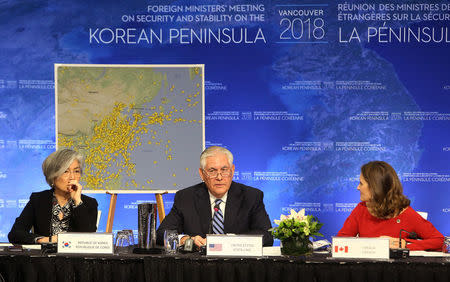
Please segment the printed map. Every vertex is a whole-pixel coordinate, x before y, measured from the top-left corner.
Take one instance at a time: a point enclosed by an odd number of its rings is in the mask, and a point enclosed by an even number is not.
[[[55,69],[56,75],[57,125],[58,147],[72,148],[82,153],[85,158],[83,177],[87,189],[100,190],[137,190],[180,189],[198,182],[198,157],[203,147],[203,65],[185,66],[129,65],[56,65]]]

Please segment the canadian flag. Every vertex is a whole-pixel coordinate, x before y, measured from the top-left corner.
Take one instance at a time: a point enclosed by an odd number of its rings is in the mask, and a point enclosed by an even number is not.
[[[336,245],[334,249],[334,251],[335,253],[342,252],[348,253],[348,246],[338,246]]]

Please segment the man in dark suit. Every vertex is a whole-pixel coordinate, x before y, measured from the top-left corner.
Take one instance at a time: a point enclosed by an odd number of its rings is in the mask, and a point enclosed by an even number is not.
[[[229,150],[216,146],[212,146],[203,151],[200,157],[200,163],[199,174],[204,182],[176,192],[173,206],[170,212],[165,218],[157,230],[157,244],[163,245],[164,230],[176,230],[180,234],[186,234],[181,240],[181,244],[190,237],[194,240],[195,245],[201,246],[206,244],[206,234],[219,233],[216,229],[214,215],[219,209],[223,218],[223,233],[246,234],[263,234],[263,246],[272,246],[273,238],[268,229],[272,227],[263,202],[263,192],[258,189],[231,181],[234,174],[233,156]]]

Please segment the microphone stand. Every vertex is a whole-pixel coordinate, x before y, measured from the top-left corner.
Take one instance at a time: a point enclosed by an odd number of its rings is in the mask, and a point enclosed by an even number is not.
[[[214,217],[214,215],[213,215],[209,223],[208,234],[212,234],[213,233],[212,226],[213,221]],[[205,255],[206,255],[206,246],[202,246],[201,248],[200,246],[200,254]],[[214,212],[216,212],[220,209],[219,205],[215,205],[214,208]]]
[[[213,233],[212,226],[213,221],[214,217],[214,215],[213,215],[209,223],[208,234],[212,234]],[[220,208],[219,205],[215,205],[214,208],[214,212],[217,212],[219,209]]]
[[[409,234],[412,239],[417,239],[417,234],[414,232],[409,232],[403,229],[400,229],[399,236],[399,244],[397,249],[390,249],[390,258],[396,259],[401,258],[405,258],[409,257],[410,250],[407,248],[402,248],[401,244],[402,238],[402,232]]]

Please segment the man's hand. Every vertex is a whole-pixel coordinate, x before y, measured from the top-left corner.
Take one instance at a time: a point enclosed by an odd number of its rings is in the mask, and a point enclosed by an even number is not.
[[[199,235],[196,236],[191,238],[194,240],[194,244],[199,247],[204,246],[206,243],[206,239],[202,237]]]
[[[206,244],[206,239],[198,235],[194,237],[191,237],[187,235],[185,236],[183,236],[180,240],[180,245],[184,245],[185,241],[190,238],[195,242],[193,243],[199,247],[200,247]]]
[[[185,241],[191,237],[188,235],[186,235],[184,236],[180,239],[180,245],[184,245]]]

